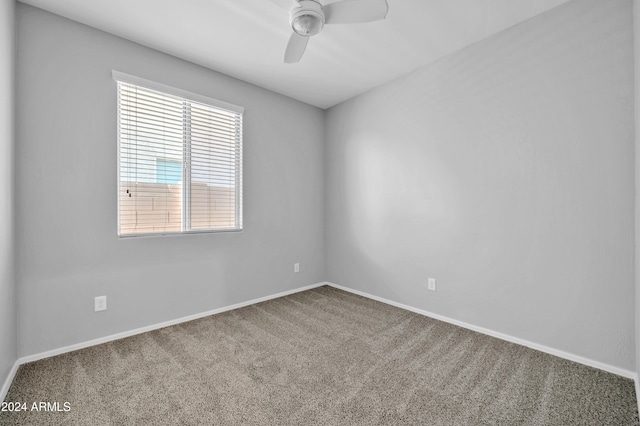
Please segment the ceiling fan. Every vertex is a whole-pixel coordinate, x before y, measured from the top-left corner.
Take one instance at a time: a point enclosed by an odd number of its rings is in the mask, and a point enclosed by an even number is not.
[[[294,0],[292,5],[290,0],[271,0],[282,7],[284,2],[291,4],[289,12],[289,20],[293,32],[286,47],[284,59],[284,63],[298,63],[306,48],[309,37],[316,35],[322,30],[325,24],[342,24],[371,22],[381,20],[386,17],[388,10],[387,0],[343,0],[323,5],[319,0]]]

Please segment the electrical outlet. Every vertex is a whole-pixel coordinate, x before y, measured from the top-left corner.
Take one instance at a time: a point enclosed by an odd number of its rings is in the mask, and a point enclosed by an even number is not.
[[[98,296],[100,297],[95,297],[94,304],[94,308],[95,312],[107,310],[107,296]]]
[[[294,271],[295,273],[299,273],[300,271],[300,265],[299,263],[295,263],[294,266]]]
[[[436,279],[432,278],[428,278],[428,290],[432,291],[436,291]]]

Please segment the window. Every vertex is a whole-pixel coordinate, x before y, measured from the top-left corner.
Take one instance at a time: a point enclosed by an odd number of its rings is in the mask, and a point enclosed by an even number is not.
[[[229,104],[114,71],[113,75],[118,87],[118,236],[124,236],[242,230],[242,108]]]

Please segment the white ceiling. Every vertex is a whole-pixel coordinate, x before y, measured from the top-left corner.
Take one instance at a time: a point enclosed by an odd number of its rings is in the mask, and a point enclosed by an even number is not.
[[[568,1],[564,0],[388,0],[389,10],[386,20],[372,23],[348,25],[327,25],[319,35],[311,38],[304,56],[299,64],[283,64],[283,55],[290,33],[287,10],[269,0],[20,0],[26,3],[271,90],[322,108],[327,108],[434,61],[457,50]],[[325,5],[336,0],[322,0]]]

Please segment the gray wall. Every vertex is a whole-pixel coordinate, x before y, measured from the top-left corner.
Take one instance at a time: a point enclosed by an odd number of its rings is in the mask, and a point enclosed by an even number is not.
[[[14,154],[14,82],[15,50],[15,5],[14,0],[0,0],[0,7],[0,389],[4,382],[17,357],[16,311],[15,306],[14,241],[14,199],[13,195],[14,187],[14,170],[13,166]]]
[[[634,157],[632,1],[573,1],[469,47],[442,60],[327,111],[326,192],[327,279],[332,282],[623,369],[635,372],[634,313]],[[426,291],[427,276],[438,279],[437,293]]]
[[[141,327],[320,282],[324,278],[322,149],[324,116],[321,110],[28,6],[18,5],[18,9],[17,178],[18,304],[19,355],[25,356]],[[245,107],[244,124],[244,232],[129,239],[116,239],[116,87],[110,75],[113,69],[181,88]],[[108,311],[93,313],[93,297],[101,295],[108,296]],[[293,274],[293,262],[301,263],[301,273]]]

